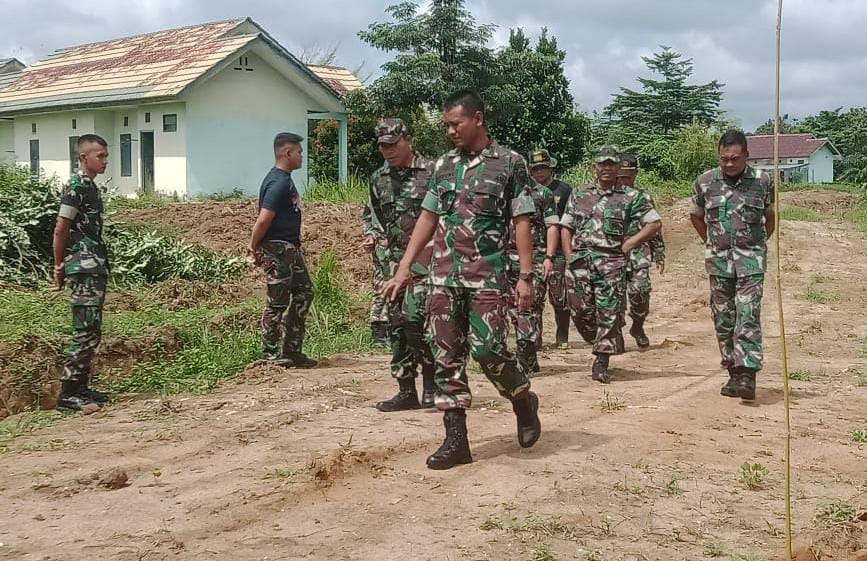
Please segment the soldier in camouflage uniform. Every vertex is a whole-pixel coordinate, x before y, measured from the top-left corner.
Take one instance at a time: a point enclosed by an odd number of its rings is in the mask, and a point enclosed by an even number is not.
[[[374,295],[369,312],[369,319],[373,346],[379,348],[390,348],[390,343],[388,329],[389,322],[387,304],[381,293],[382,287],[385,280],[383,272],[387,267],[387,251],[384,245],[386,243],[382,232],[372,231],[369,227],[371,223],[370,217],[371,211],[369,203],[363,207],[362,220],[364,225],[365,249],[371,254],[373,266],[372,276]]]
[[[304,138],[292,133],[279,133],[274,140],[275,164],[263,180],[259,196],[259,213],[251,235],[249,250],[264,271],[267,285],[267,304],[262,316],[263,342],[263,359],[285,367],[309,368],[318,364],[302,352],[307,314],[313,299],[313,285],[304,260],[301,245],[302,214],[299,194],[291,177],[291,172],[301,167],[303,159],[301,142]]]
[[[629,256],[629,260],[627,264],[627,284],[628,310],[632,323],[629,332],[640,348],[649,348],[650,342],[644,330],[644,324],[649,313],[649,309],[651,289],[650,271],[651,265],[655,263],[659,275],[664,273],[665,247],[662,230],[649,241],[633,249]],[[635,188],[634,184],[638,171],[638,161],[634,154],[626,152],[621,155],[621,165],[618,180],[621,185],[639,190],[651,203],[655,207],[652,197],[649,193],[641,189]],[[635,235],[641,228],[640,223],[633,223],[630,228],[629,235]]]
[[[553,308],[556,327],[555,342],[560,349],[569,349],[568,338],[570,314],[567,302],[566,260],[559,242],[559,225],[558,227],[558,239],[556,245],[556,251],[549,249],[546,254],[553,257],[553,269],[547,280],[549,299]],[[558,223],[562,216],[572,192],[572,187],[566,183],[554,178],[553,173],[557,165],[557,160],[551,156],[547,150],[542,149],[531,152],[529,156],[530,175],[540,184],[546,187],[552,192],[557,211]]]
[[[542,344],[542,321],[548,280],[554,268],[554,254],[559,244],[559,220],[554,196],[551,190],[533,180],[529,189],[534,203],[535,212],[531,218],[531,225],[533,244],[534,282],[535,294],[533,307],[526,311],[519,311],[514,305],[510,310],[510,316],[516,332],[517,352],[517,360],[528,375],[540,372],[537,353]],[[510,241],[508,253],[509,263],[509,287],[514,301],[521,268],[517,248],[514,228],[510,228]]]
[[[502,396],[511,400],[517,418],[518,440],[522,447],[531,447],[542,433],[538,415],[538,396],[529,391],[530,381],[507,348],[509,302],[506,295],[508,261],[506,257],[510,220],[515,222],[517,246],[521,267],[517,289],[519,309],[527,311],[533,304],[533,266],[529,216],[536,212],[529,192],[530,180],[524,158],[490,139],[484,122],[484,104],[476,91],[464,90],[449,96],[443,106],[443,117],[448,135],[456,147],[436,160],[430,186],[408,247],[393,279],[386,283],[382,293],[392,298],[412,279],[411,266],[432,238],[434,250],[430,275],[431,291],[428,322],[436,364],[437,406],[444,411],[446,438],[438,450],[427,459],[430,469],[445,469],[472,461],[467,435],[465,410],[471,406],[471,395],[466,372],[467,355],[471,354]]]
[[[370,194],[364,221],[365,247],[369,250],[376,248],[384,251],[380,276],[384,281],[393,278],[411,236],[428,188],[433,163],[413,152],[412,141],[405,123],[399,119],[383,119],[378,124],[376,131],[379,149],[385,159],[384,166],[375,172],[370,183]],[[392,398],[375,404],[380,411],[388,412],[434,406],[435,387],[434,380],[434,361],[429,343],[424,336],[428,287],[427,279],[432,247],[428,246],[412,265],[413,285],[387,303],[390,342],[392,351],[391,374],[399,383],[399,392]],[[421,404],[418,398],[415,381],[418,366],[422,367],[423,389]]]
[[[610,383],[608,368],[610,355],[622,353],[624,349],[622,333],[623,309],[625,302],[627,256],[633,249],[656,235],[661,227],[661,219],[647,197],[637,190],[617,184],[617,177],[620,165],[620,152],[615,146],[601,146],[595,155],[593,167],[597,177],[597,183],[574,191],[561,221],[563,246],[572,276],[573,287],[570,296],[570,306],[580,331],[596,330],[593,352],[596,356],[592,369],[592,378],[602,383]],[[642,225],[637,234],[629,236],[630,226],[634,222]]]
[[[103,204],[99,188],[93,179],[105,171],[109,159],[106,141],[97,135],[87,134],[78,138],[79,170],[64,186],[53,242],[55,289],[61,290],[65,282],[69,284],[73,324],[73,334],[70,356],[65,364],[61,378],[61,389],[57,405],[58,409],[79,410],[90,404],[102,404],[108,402],[108,395],[88,388],[93,375],[92,365],[101,339],[103,312],[108,271],[107,249],[102,239],[103,222],[102,218]]]
[[[722,360],[720,365],[728,370],[729,380],[721,390],[721,395],[749,400],[755,399],[756,375],[762,367],[761,307],[767,255],[766,241],[775,229],[774,188],[768,175],[747,165],[748,154],[746,137],[740,131],[729,130],[719,140],[719,156],[720,166],[701,175],[694,184],[690,220],[706,246],[705,267],[710,279],[710,304]]]

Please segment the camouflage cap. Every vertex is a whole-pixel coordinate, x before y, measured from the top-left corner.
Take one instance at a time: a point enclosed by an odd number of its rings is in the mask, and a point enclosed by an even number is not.
[[[557,165],[557,161],[555,158],[551,157],[548,151],[544,149],[540,149],[530,152],[528,162],[530,168],[542,166],[546,166],[554,169]]]
[[[377,143],[393,144],[398,142],[400,138],[409,134],[408,128],[402,119],[393,118],[380,119],[376,127]]]
[[[593,161],[596,163],[601,163],[607,161],[611,161],[615,163],[620,163],[621,160],[620,155],[620,151],[615,145],[603,145],[598,149],[594,155]]]
[[[633,153],[629,152],[624,152],[620,154],[621,165],[622,163],[621,169],[627,170],[636,169],[640,166],[639,165],[637,158]]]

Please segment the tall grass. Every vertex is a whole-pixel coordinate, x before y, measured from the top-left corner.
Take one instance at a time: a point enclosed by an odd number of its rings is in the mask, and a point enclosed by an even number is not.
[[[343,183],[329,179],[313,180],[307,188],[303,196],[306,201],[345,203],[365,203],[368,199],[368,180],[355,176],[350,176],[347,182]]]

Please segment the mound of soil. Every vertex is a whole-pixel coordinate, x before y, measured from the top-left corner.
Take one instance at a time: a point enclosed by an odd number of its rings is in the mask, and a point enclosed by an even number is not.
[[[257,205],[254,200],[225,202],[209,201],[173,203],[155,208],[125,210],[116,215],[116,220],[153,227],[161,230],[173,232],[187,243],[201,246],[217,251],[243,254],[249,242],[250,232],[257,213]],[[341,275],[351,290],[365,290],[370,286],[371,278],[370,258],[361,248],[361,204],[312,202],[305,204],[302,241],[309,267],[315,268],[322,253],[330,249],[336,253]]]

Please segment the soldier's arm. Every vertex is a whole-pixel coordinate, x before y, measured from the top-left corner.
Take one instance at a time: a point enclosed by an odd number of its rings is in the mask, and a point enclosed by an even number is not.
[[[623,243],[622,247],[623,253],[628,254],[633,249],[648,241],[657,235],[661,229],[662,225],[660,216],[647,197],[643,194],[639,194],[632,203],[630,210],[631,215],[640,221],[643,225],[640,231],[636,234],[630,237]]]
[[[69,242],[72,220],[62,215],[58,215],[53,235],[53,245],[54,267],[53,276],[55,287],[58,290],[62,288],[65,277],[64,260],[65,250]]]
[[[703,242],[707,242],[707,224],[705,220],[705,200],[703,190],[701,186],[699,177],[695,182],[693,186],[693,192],[689,214],[691,223]]]
[[[259,247],[264,239],[276,215],[275,211],[265,208],[261,208],[258,215],[252,230],[250,242],[248,249],[258,264],[258,258],[256,257]]]
[[[381,294],[387,299],[394,299],[402,288],[407,284],[411,277],[411,266],[433,237],[439,222],[439,215],[427,209],[423,209],[414,227],[412,235],[403,257],[393,278],[382,287]]]
[[[570,195],[563,214],[560,221],[560,246],[567,262],[571,260],[572,254],[572,245],[573,233],[575,226],[575,218],[571,211],[576,204],[574,190]]]

